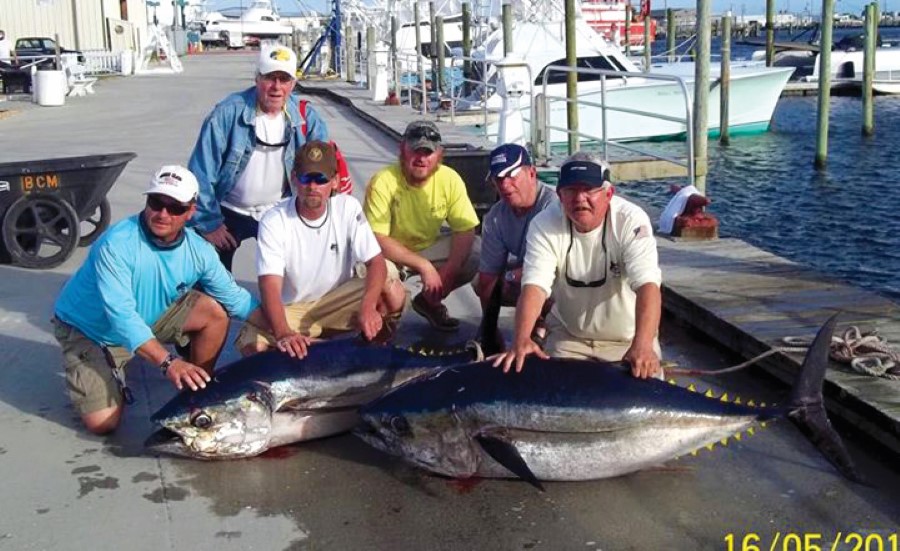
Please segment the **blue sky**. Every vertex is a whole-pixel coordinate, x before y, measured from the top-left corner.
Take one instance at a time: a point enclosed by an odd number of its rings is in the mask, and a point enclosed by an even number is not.
[[[746,15],[756,15],[765,13],[765,0],[713,0],[712,9],[714,13],[719,14],[731,9],[735,15],[740,15],[742,11]],[[329,9],[330,3],[326,0],[275,0],[280,11],[287,14],[299,12],[304,6],[317,11],[323,12]],[[795,13],[803,13],[809,10],[813,15],[821,12],[821,0],[776,0],[776,10],[783,10]],[[859,14],[868,2],[861,0],[836,0],[835,13],[850,13]],[[660,9],[665,7],[678,8],[695,8],[696,2],[692,0],[654,0],[653,9]],[[237,8],[241,5],[242,0],[211,0],[210,4],[218,9],[227,8]],[[882,11],[900,11],[900,0],[878,0]],[[244,7],[248,6],[251,0],[243,0]],[[637,8],[640,0],[632,0]],[[366,0],[369,4],[372,0]]]

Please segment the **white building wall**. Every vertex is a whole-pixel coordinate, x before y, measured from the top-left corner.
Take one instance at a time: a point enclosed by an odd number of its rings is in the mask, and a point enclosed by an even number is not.
[[[107,45],[105,18],[123,19],[120,7],[120,0],[0,0],[0,28],[5,31],[8,38],[14,46],[16,38],[30,36],[43,36],[52,37],[58,33],[61,46],[72,49],[102,49]],[[139,29],[146,27],[146,5],[144,0],[126,0],[127,20]]]

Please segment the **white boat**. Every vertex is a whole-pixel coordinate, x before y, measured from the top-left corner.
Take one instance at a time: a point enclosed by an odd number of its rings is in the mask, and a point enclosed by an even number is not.
[[[731,67],[731,99],[729,113],[729,130],[732,135],[767,131],[778,99],[793,70],[789,68],[768,68],[759,63],[734,62]],[[648,112],[658,115],[686,119],[685,97],[677,83],[650,79],[640,76],[606,78],[606,106]],[[636,114],[607,110],[607,134],[602,136],[602,108],[579,103],[579,129],[594,138],[581,137],[585,140],[601,138],[608,140],[627,141],[684,136],[687,130],[684,123]],[[562,33],[562,23],[544,23],[525,21],[515,24],[513,43],[517,57],[525,60],[531,69],[534,94],[540,93],[544,69],[550,65],[565,65],[565,46]],[[582,19],[576,21],[577,43],[576,52],[578,67],[637,73],[641,70],[618,49],[592,31]],[[651,73],[679,76],[687,83],[688,104],[692,106],[694,63],[660,63],[652,65]],[[708,120],[710,134],[717,134],[719,127],[719,95],[718,66],[711,68]],[[580,73],[577,91],[579,101],[602,102],[600,76]],[[548,97],[566,98],[566,72],[551,72],[547,90]],[[551,126],[566,128],[567,112],[565,100],[551,103],[549,118]],[[491,36],[485,44],[485,59],[502,59],[502,32]],[[524,96],[519,104],[526,125],[525,136],[530,133],[531,99]],[[555,144],[567,141],[567,134],[561,130],[551,130],[550,141]],[[488,134],[498,134],[498,121],[488,125]],[[501,98],[492,98],[495,108],[500,106]]]
[[[273,6],[271,0],[256,0],[237,18],[229,18],[218,12],[207,13],[201,25],[202,31],[201,40],[205,42],[222,42],[231,47],[241,47],[247,41],[262,39],[273,39],[292,34],[294,28],[289,24],[283,22]]]

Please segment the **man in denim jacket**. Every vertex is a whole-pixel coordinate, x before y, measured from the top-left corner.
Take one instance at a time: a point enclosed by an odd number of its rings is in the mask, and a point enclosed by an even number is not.
[[[295,152],[308,140],[328,140],[327,127],[315,109],[307,105],[304,119],[299,110],[299,98],[292,93],[296,81],[297,59],[293,51],[283,46],[277,46],[260,52],[255,86],[230,95],[216,106],[204,122],[187,168],[197,176],[200,188],[196,214],[190,222],[204,238],[215,246],[224,265],[230,272],[234,254],[242,241],[257,235],[258,222],[264,213],[289,193],[288,176],[293,165]]]

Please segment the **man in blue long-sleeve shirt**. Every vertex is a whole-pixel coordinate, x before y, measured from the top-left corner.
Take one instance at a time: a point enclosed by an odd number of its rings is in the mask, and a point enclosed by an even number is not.
[[[193,391],[206,386],[226,339],[230,316],[245,320],[259,304],[247,291],[238,285],[220,262],[214,248],[195,232],[185,230],[185,224],[196,212],[198,181],[188,169],[175,165],[162,167],[152,178],[143,211],[112,226],[92,248],[84,264],[66,284],[55,305],[55,335],[62,347],[69,395],[87,428],[98,435],[110,432],[118,426],[125,398],[124,367],[135,353],[157,367],[180,391],[185,385]],[[172,354],[162,345],[166,342],[190,347],[190,356],[187,360]],[[196,283],[203,291],[195,290]]]

